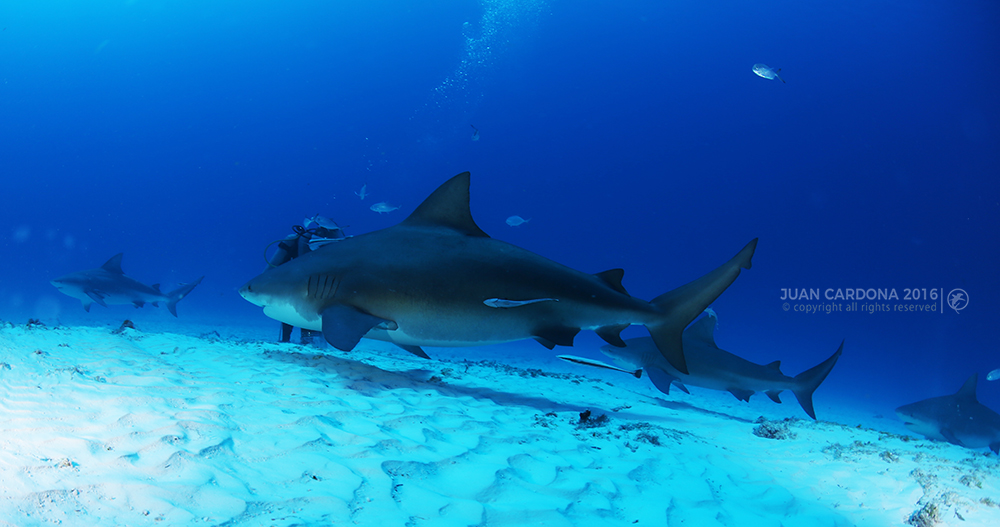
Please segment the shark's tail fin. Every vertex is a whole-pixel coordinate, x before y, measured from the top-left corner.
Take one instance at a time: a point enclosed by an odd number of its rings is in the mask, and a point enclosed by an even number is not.
[[[833,368],[843,351],[844,341],[833,355],[818,365],[798,375],[794,379],[797,385],[792,390],[800,405],[803,409],[811,418],[816,419],[812,400],[812,396],[814,392],[825,379]]]
[[[742,269],[749,269],[758,240],[754,238],[737,255],[721,266],[698,279],[653,299],[651,303],[663,312],[659,323],[646,325],[656,346],[672,366],[682,373],[688,373],[683,353],[682,336],[684,329],[714,301],[737,277]]]
[[[165,294],[168,298],[166,306],[169,311],[173,316],[177,317],[176,306],[177,303],[188,295],[196,286],[200,284],[204,277],[204,276],[191,283],[185,284],[178,288]]]

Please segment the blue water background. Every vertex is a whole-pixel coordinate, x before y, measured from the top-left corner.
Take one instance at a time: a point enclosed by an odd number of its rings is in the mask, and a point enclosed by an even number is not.
[[[1000,383],[986,383],[985,372],[998,367],[1000,182],[1000,105],[997,101],[1000,7],[991,1],[699,2],[549,0],[323,1],[33,1],[0,3],[0,247],[0,318],[22,324],[30,317],[66,324],[114,324],[123,319],[172,321],[165,309],[95,306],[89,314],[47,282],[58,275],[99,265],[120,251],[128,275],[167,288],[205,275],[205,281],[179,305],[179,322],[272,329],[278,325],[239,297],[235,289],[263,269],[263,248],[312,213],[327,214],[356,234],[394,225],[447,177],[471,170],[473,215],[487,233],[588,273],[622,266],[629,293],[647,299],[694,279],[727,260],[752,238],[761,238],[753,265],[717,302],[719,345],[760,363],[781,359],[786,373],[795,374],[827,357],[846,338],[845,353],[820,394],[867,406],[888,418],[896,405],[955,391],[970,373],[980,372],[980,399],[1000,411]],[[855,288],[967,290],[970,303],[961,313],[798,313],[782,310],[781,288]],[[750,67],[761,62],[780,68],[787,84],[755,76]],[[599,338],[583,333],[573,354],[598,357]],[[367,209],[381,200],[401,208],[383,216]],[[514,229],[503,222],[514,213],[531,221]],[[533,343],[524,353],[552,355]],[[362,202],[355,194],[364,184],[371,195]],[[637,326],[625,336],[645,335]]]

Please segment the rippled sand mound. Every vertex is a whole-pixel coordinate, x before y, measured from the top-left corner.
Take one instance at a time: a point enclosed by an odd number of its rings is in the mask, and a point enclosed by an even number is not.
[[[366,525],[780,525],[787,526],[990,525],[1000,517],[1000,464],[992,454],[821,421],[781,420],[798,407],[768,404],[769,416],[759,423],[760,408],[699,393],[675,398],[653,397],[638,388],[645,382],[611,373],[601,378],[504,365],[501,361],[423,360],[379,343],[367,343],[352,353],[260,342],[239,342],[126,329],[118,335],[101,328],[47,328],[4,325],[0,331],[0,525],[283,525],[356,523]],[[581,367],[580,374],[604,375]]]

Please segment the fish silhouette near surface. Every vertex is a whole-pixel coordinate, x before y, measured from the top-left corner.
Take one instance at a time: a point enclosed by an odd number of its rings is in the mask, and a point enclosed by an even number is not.
[[[653,343],[647,336],[625,340],[626,347],[603,346],[600,350],[624,366],[644,369],[654,386],[660,391],[668,395],[672,384],[688,394],[687,385],[729,392],[741,401],[747,401],[757,391],[764,392],[773,402],[782,403],[779,397],[780,391],[791,390],[802,408],[811,418],[816,419],[812,399],[813,393],[829,374],[842,353],[843,342],[833,355],[818,365],[794,377],[785,376],[780,370],[780,361],[762,365],[751,362],[718,347],[714,340],[716,317],[712,313],[698,320],[683,332],[683,346],[688,367],[688,373],[679,372],[657,352]]]
[[[385,202],[380,202],[371,206],[370,210],[377,212],[381,214],[391,212],[398,209],[400,207],[391,205]]]
[[[361,188],[359,192],[355,192],[356,195],[363,201],[368,194],[366,190],[367,185],[365,183]]]
[[[754,65],[752,69],[755,74],[763,78],[770,80],[778,79],[783,83],[785,83],[784,79],[778,75],[782,68],[774,69],[764,64],[759,63]]]
[[[576,335],[583,329],[593,330],[611,345],[624,346],[619,333],[631,324],[645,325],[653,337],[656,348],[676,369],[687,372],[680,335],[685,327],[735,281],[742,269],[748,269],[758,240],[754,239],[729,261],[698,279],[648,301],[630,296],[622,285],[623,270],[614,269],[595,274],[580,272],[508,243],[491,238],[474,223],[469,204],[470,174],[466,171],[446,181],[398,225],[331,243],[255,277],[240,289],[241,296],[264,309],[265,315],[293,326],[322,331],[325,339],[338,350],[351,351],[363,337],[391,342],[418,356],[427,357],[421,346],[462,347],[501,343],[532,338],[551,350],[557,345],[572,346]]]
[[[517,215],[513,215],[506,219],[506,224],[512,227],[516,227],[524,224],[530,221],[530,219],[525,219]]]
[[[977,374],[973,374],[955,394],[935,397],[902,406],[896,409],[896,413],[907,428],[930,439],[947,441],[952,444],[969,448],[978,448],[987,447],[996,454],[1000,454],[1000,414],[981,404],[976,398]]]
[[[147,285],[124,275],[121,266],[122,252],[111,258],[99,268],[75,272],[50,281],[59,291],[69,296],[81,300],[84,309],[89,312],[93,302],[105,307],[111,304],[118,305],[131,304],[138,308],[148,303],[158,307],[159,302],[164,302],[169,312],[176,317],[176,304],[185,297],[201,282],[204,277],[166,293],[160,291],[159,284]]]

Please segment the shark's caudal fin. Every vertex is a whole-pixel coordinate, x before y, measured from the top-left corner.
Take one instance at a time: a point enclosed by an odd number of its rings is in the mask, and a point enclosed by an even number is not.
[[[713,302],[737,277],[742,269],[749,269],[758,240],[754,238],[737,255],[721,266],[698,279],[653,299],[651,303],[663,312],[661,322],[647,326],[656,346],[672,366],[682,373],[688,373],[682,345],[682,334],[685,328]]]
[[[173,316],[177,317],[176,306],[177,303],[191,292],[196,286],[200,284],[204,277],[201,277],[193,282],[182,286],[170,292],[166,293],[168,299],[166,306],[169,311]]]
[[[833,368],[843,351],[844,341],[833,355],[818,365],[798,375],[794,379],[797,385],[792,390],[800,405],[803,409],[811,418],[816,419],[812,400],[812,396],[814,392],[825,379]]]

